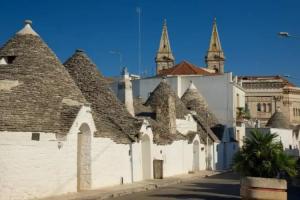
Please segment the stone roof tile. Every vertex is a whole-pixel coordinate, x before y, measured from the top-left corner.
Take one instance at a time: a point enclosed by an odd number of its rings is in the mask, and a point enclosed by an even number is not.
[[[288,120],[284,114],[280,111],[277,110],[271,117],[268,121],[266,125],[266,126],[271,128],[275,128],[290,129],[290,124]]]
[[[95,136],[100,137],[107,137],[112,139],[118,143],[128,143],[132,140],[135,140],[135,137],[138,136],[140,128],[141,128],[142,122],[131,116],[125,107],[117,98],[109,88],[108,84],[96,66],[86,54],[86,53],[81,50],[77,50],[73,56],[66,61],[64,65],[85,97],[88,102],[91,103],[92,112],[95,122],[97,130]]]
[[[36,34],[15,34],[0,50],[0,58],[5,58],[9,63],[0,66],[0,131],[40,132],[49,132],[62,134],[66,134],[71,127],[71,125],[77,115],[79,109],[86,101],[74,82],[57,57],[41,38]],[[64,105],[63,99],[70,99],[78,105]]]

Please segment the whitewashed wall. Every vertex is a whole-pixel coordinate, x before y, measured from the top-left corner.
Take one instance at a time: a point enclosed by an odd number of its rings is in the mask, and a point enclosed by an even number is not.
[[[192,115],[188,114],[189,115],[185,116],[185,119],[176,119],[176,127],[177,131],[178,131],[183,134],[185,135],[190,131],[196,132],[197,130],[197,122],[194,120]]]
[[[189,86],[191,80],[199,91],[207,101],[209,109],[213,112],[221,123],[226,125],[231,126],[235,125],[235,118],[236,106],[235,97],[238,92],[240,95],[240,106],[244,108],[245,102],[245,91],[232,81],[232,73],[226,73],[221,75],[207,76],[191,75],[171,76],[167,76],[166,79],[176,93],[180,98],[184,93]],[[149,97],[150,93],[154,90],[161,81],[161,77],[152,77],[150,78],[140,79],[132,81],[133,87],[133,97],[141,97],[145,100]]]
[[[58,147],[58,141],[54,133],[40,133],[40,141],[35,141],[31,140],[32,133],[28,132],[0,132],[0,200],[6,200],[29,199],[41,197],[57,195],[69,192],[77,192],[77,136],[80,126],[84,123],[88,124],[93,134],[95,129],[89,107],[84,106],[81,109],[65,141],[63,141],[63,146],[60,150]]]
[[[180,140],[178,141],[174,141],[172,144],[168,145],[155,145],[154,156],[153,154],[153,159],[158,159],[163,160],[163,171],[164,177],[168,177],[181,174],[186,174],[189,172],[193,171],[193,143],[189,144],[188,143],[188,142],[184,140]],[[200,155],[199,162],[200,170],[204,170],[206,165],[205,162],[205,151],[200,149],[204,148],[206,147],[202,144],[201,144],[198,136],[196,136],[193,142],[197,140],[200,144],[199,147],[199,157]]]
[[[300,156],[299,149],[300,149],[299,144],[300,146],[299,140],[300,142],[300,138],[296,138],[293,134],[293,130],[292,129],[288,129],[270,128],[259,128],[258,130],[264,133],[271,132],[271,133],[275,133],[278,135],[277,140],[279,140],[282,142],[283,146],[285,152],[291,155],[298,156]],[[247,128],[246,131],[246,136],[249,136],[251,131],[256,129],[252,128]]]
[[[91,189],[95,189],[107,186],[120,185],[122,180],[124,184],[142,180],[143,176],[142,159],[143,161],[142,148],[142,143],[124,144],[117,144],[108,138],[96,138],[92,136],[96,130],[89,107],[83,106],[75,120],[67,136],[59,141],[53,133],[40,133],[40,141],[32,141],[31,138],[32,133],[14,132],[0,132],[0,200],[13,200],[39,198],[73,192],[77,192],[77,146],[78,134],[83,123],[89,127],[91,136]],[[141,132],[149,137],[150,141],[150,162],[151,177],[153,177],[153,159],[162,159],[164,162],[164,176],[166,177],[181,174],[185,174],[193,170],[193,143],[189,144],[184,140],[176,141],[169,145],[157,145],[153,144],[153,140],[152,131],[146,122],[141,128]],[[205,169],[205,145],[201,144],[197,135],[193,140],[199,142],[199,155],[200,169]],[[187,132],[196,128],[193,121],[189,119],[188,120],[178,121],[180,131]],[[58,148],[59,143],[63,144],[62,148]]]
[[[124,183],[131,183],[131,168],[130,155],[129,151],[131,146],[127,144],[118,144],[114,143],[111,139],[101,138],[94,138],[94,141],[92,145],[93,150],[92,151],[92,170],[93,174],[92,176],[93,184],[93,188],[98,188],[106,186],[114,185],[118,185],[122,184],[122,178]]]

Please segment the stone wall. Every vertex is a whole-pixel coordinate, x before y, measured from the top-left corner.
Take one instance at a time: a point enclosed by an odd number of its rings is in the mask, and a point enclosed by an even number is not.
[[[92,133],[96,130],[95,129],[89,107],[84,106],[81,109],[69,133],[66,138],[58,138],[52,133],[40,133],[39,141],[35,140],[32,140],[32,132],[0,132],[0,198],[2,200],[29,199],[41,197],[57,195],[69,192],[77,192],[77,136],[83,123],[88,124]]]

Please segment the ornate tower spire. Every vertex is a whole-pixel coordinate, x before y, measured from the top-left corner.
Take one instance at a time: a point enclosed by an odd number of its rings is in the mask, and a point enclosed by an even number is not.
[[[216,18],[214,18],[213,27],[210,42],[207,54],[205,57],[205,61],[208,69],[210,69],[214,70],[219,73],[224,73],[224,64],[225,58],[224,53],[222,49],[217,28]]]
[[[162,35],[161,36],[159,48],[155,59],[156,65],[156,71],[158,75],[159,73],[160,69],[161,70],[170,68],[174,66],[174,62],[175,60],[173,56],[172,52],[168,35],[166,20],[165,18],[163,25]]]

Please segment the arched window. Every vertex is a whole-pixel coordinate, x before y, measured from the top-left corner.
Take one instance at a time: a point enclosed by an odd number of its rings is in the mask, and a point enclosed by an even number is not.
[[[264,102],[262,106],[262,111],[265,112],[266,112],[266,104]]]
[[[261,111],[261,104],[259,102],[257,105],[257,111]]]

